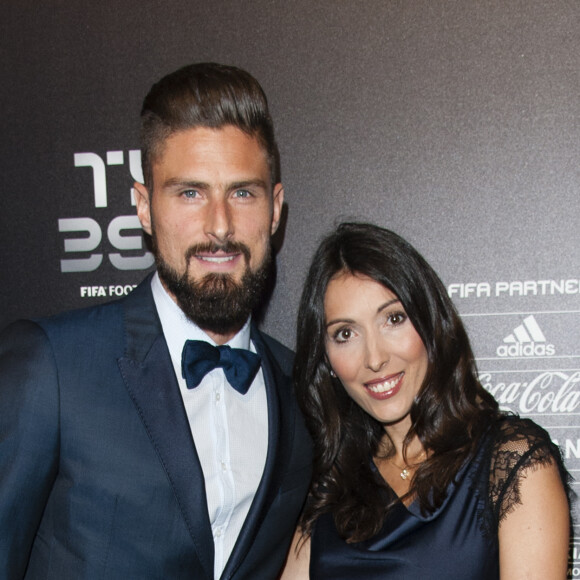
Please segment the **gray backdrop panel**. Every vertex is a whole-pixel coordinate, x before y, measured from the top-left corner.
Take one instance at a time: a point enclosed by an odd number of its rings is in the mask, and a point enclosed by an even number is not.
[[[4,3],[0,33],[1,53],[0,228],[3,274],[0,308],[0,327],[17,317],[45,315],[110,299],[141,280],[147,260],[132,219],[131,187],[136,168],[138,114],[144,93],[159,76],[191,61],[214,60],[245,67],[261,81],[270,99],[279,139],[287,203],[287,221],[278,260],[278,283],[263,326],[290,346],[294,340],[294,317],[306,267],[318,239],[341,218],[370,220],[398,231],[418,247],[441,274],[470,330],[483,380],[505,406],[542,422],[562,447],[573,475],[580,471],[580,353],[579,182],[580,4],[575,0],[481,0],[476,3],[445,0],[387,1],[257,0],[245,3],[168,0],[161,2],[119,0],[115,3],[9,0]],[[580,576],[580,564],[571,562],[570,577]]]

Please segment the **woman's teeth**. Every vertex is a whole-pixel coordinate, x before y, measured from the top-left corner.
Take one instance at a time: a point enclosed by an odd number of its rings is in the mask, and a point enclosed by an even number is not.
[[[403,373],[401,373],[392,379],[385,381],[381,383],[375,383],[371,385],[367,385],[368,389],[375,393],[383,393],[387,392],[391,390],[396,386],[400,379]]]

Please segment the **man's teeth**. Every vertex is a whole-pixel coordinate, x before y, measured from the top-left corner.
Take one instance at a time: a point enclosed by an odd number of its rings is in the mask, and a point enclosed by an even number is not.
[[[368,386],[368,389],[375,393],[384,393],[393,389],[401,378],[401,373],[394,378],[390,380],[386,381],[382,383],[378,383]]]
[[[236,256],[200,256],[200,259],[211,262],[218,263],[223,263],[228,261],[232,261],[235,257]]]

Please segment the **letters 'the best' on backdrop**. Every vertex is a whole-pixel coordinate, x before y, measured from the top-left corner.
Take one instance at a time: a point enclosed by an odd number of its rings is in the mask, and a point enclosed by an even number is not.
[[[108,300],[128,292],[153,264],[144,247],[132,200],[132,182],[141,177],[137,130],[140,105],[151,84],[164,74],[192,61],[210,60],[242,66],[258,77],[267,92],[276,125],[287,204],[285,229],[279,240],[277,284],[263,324],[266,330],[290,346],[294,340],[294,318],[306,266],[319,239],[340,219],[368,220],[392,228],[415,244],[441,275],[470,332],[483,383],[504,406],[542,423],[563,449],[570,472],[580,479],[580,98],[580,4],[575,0],[530,0],[459,2],[448,0],[352,0],[256,0],[243,3],[189,0],[92,2],[6,0],[0,25],[1,109],[0,170],[2,275],[0,327],[19,317],[39,316]],[[575,549],[568,576],[580,577],[580,553]]]

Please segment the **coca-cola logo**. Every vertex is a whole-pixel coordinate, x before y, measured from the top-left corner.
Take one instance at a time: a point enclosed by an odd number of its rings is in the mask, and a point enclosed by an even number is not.
[[[531,380],[521,381],[501,381],[490,373],[482,373],[479,378],[483,386],[493,395],[500,405],[522,414],[533,413],[573,413],[580,405],[580,371],[567,372],[559,371],[546,371],[535,375]]]

